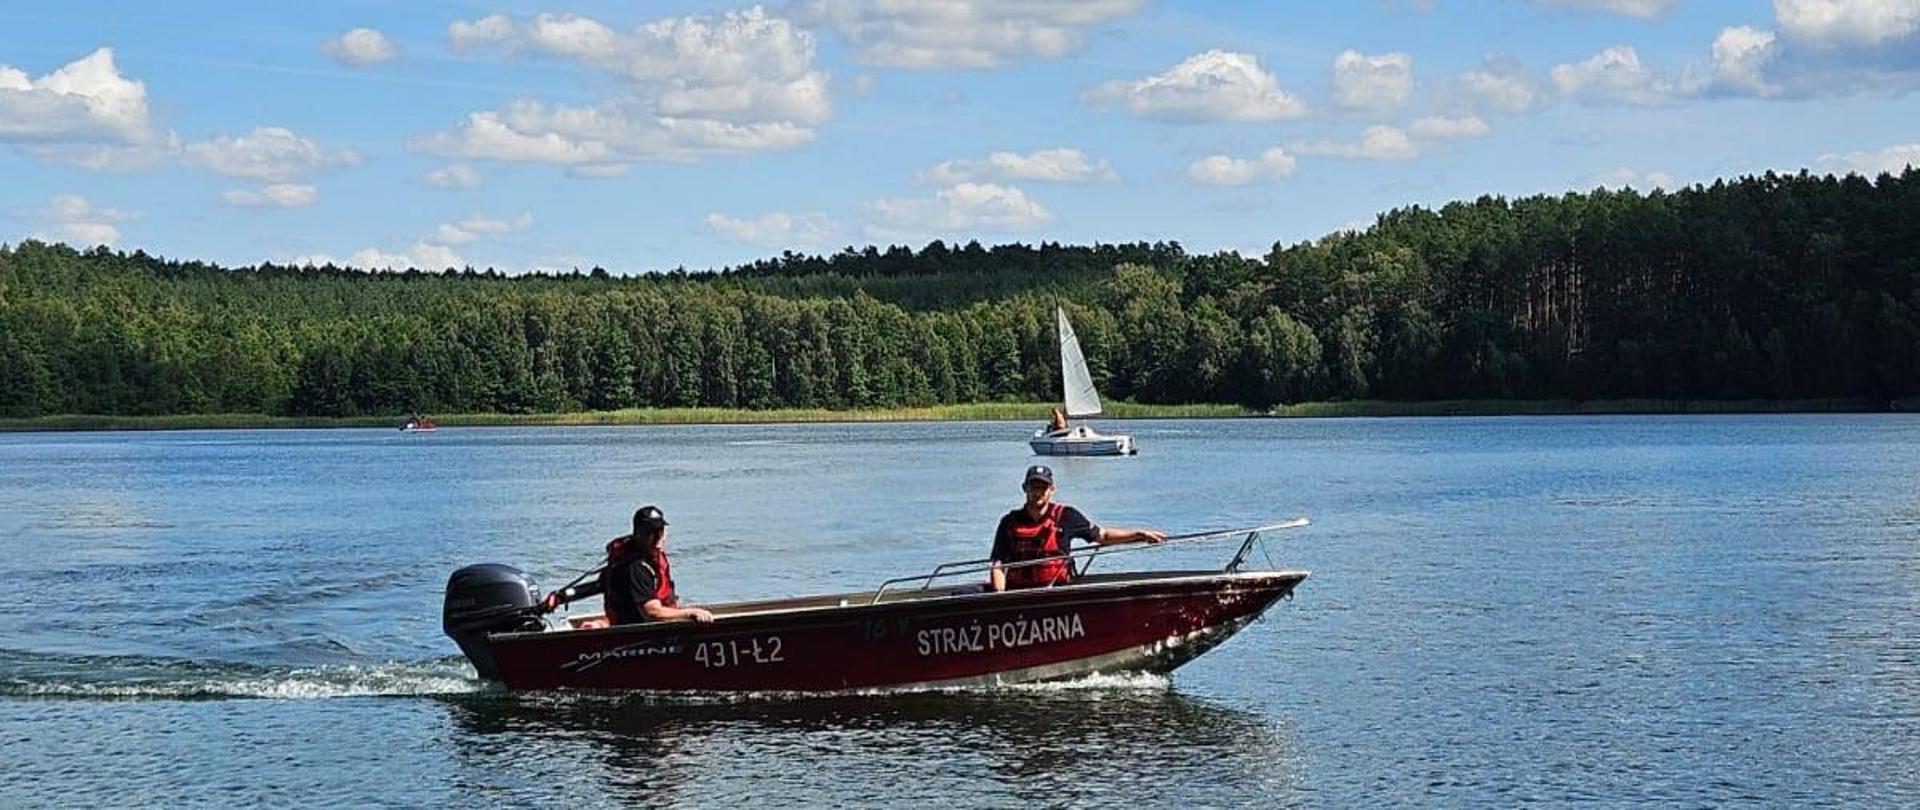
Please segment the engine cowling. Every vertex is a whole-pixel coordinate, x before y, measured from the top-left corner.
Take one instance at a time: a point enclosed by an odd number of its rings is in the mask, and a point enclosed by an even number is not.
[[[468,566],[453,572],[446,587],[443,609],[443,632],[455,641],[474,666],[480,678],[498,681],[498,670],[488,635],[495,633],[544,630],[546,625],[539,612],[539,596],[534,578],[519,569],[504,564],[487,563]]]

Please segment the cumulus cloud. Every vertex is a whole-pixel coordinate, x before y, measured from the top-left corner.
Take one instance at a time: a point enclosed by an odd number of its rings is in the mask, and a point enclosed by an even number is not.
[[[454,163],[428,172],[423,177],[424,182],[433,187],[447,189],[468,189],[477,188],[481,183],[481,174],[469,164]]]
[[[1635,49],[1630,46],[1618,45],[1607,48],[1583,62],[1557,65],[1551,71],[1552,80],[1562,97],[1593,104],[1611,103],[1638,106],[1656,106],[1671,103],[1681,91],[1675,82],[1656,71],[1643,66]]]
[[[380,270],[399,271],[410,269],[433,271],[469,266],[469,262],[455,251],[445,246],[417,240],[410,248],[400,251],[388,251],[372,247],[364,248],[342,257],[324,253],[302,254],[294,257],[286,263],[296,266],[324,266],[328,265],[366,270]]]
[[[74,194],[63,194],[53,197],[42,216],[54,231],[56,240],[78,246],[113,245],[122,237],[116,223],[136,218],[136,214],[115,209],[96,207],[84,197]]]
[[[1673,188],[1676,184],[1671,174],[1663,171],[1640,171],[1625,166],[1597,174],[1591,179],[1594,184],[1601,187],[1619,190],[1631,188],[1635,190],[1646,191]]]
[[[1724,28],[1716,37],[1710,48],[1714,86],[1727,91],[1765,96],[1777,93],[1780,89],[1763,78],[1763,72],[1775,55],[1775,33],[1746,26]]]
[[[695,15],[655,21],[624,34],[590,18],[568,14],[540,14],[525,22],[499,15],[450,25],[449,36],[458,50],[527,55],[568,60],[618,79],[622,89],[613,97],[589,106],[552,105],[522,98],[503,109],[475,111],[453,129],[412,139],[413,149],[464,158],[561,164],[613,166],[638,161],[690,161],[705,155],[784,149],[811,141],[816,126],[832,117],[827,75],[813,67],[816,45],[812,34],[757,7],[716,17]]]
[[[1070,183],[1083,183],[1119,180],[1118,176],[1106,159],[1091,160],[1081,150],[1072,148],[1056,148],[1037,151],[1026,155],[1009,152],[996,152],[983,159],[964,159],[944,161],[921,173],[919,178],[922,182],[950,185],[971,181],[1036,181]]]
[[[466,244],[486,236],[497,236],[525,231],[533,226],[533,216],[529,213],[524,213],[510,220],[481,216],[477,216],[455,222],[443,223],[438,226],[434,234],[434,241],[446,245],[457,245]]]
[[[1253,159],[1240,159],[1225,155],[1212,155],[1195,162],[1188,167],[1188,178],[1199,184],[1234,186],[1260,182],[1270,182],[1282,179],[1292,174],[1296,166],[1296,160],[1283,149],[1272,147]]]
[[[1212,50],[1189,58],[1165,72],[1136,80],[1107,82],[1087,92],[1082,99],[1092,104],[1119,104],[1137,117],[1179,123],[1224,121],[1243,122],[1264,122],[1297,118],[1306,114],[1306,105],[1298,96],[1281,88],[1277,79],[1260,67],[1257,59],[1249,54]]]
[[[39,143],[78,142],[140,144],[155,139],[149,119],[145,88],[140,81],[128,79],[119,72],[112,49],[103,47],[36,80],[20,70],[0,63],[0,140]]]
[[[1492,57],[1481,69],[1464,73],[1457,80],[1459,91],[1466,96],[1469,104],[1478,109],[1512,113],[1525,112],[1541,106],[1545,99],[1538,81],[1518,64],[1502,57]]]
[[[893,0],[802,0],[793,8],[796,19],[806,25],[832,31],[854,47],[853,60],[868,65],[912,69],[991,68],[1022,60],[1057,59],[1077,49],[1087,29],[1133,14],[1143,6],[1146,0],[946,0],[934,3],[904,3]]]
[[[1293,146],[1293,152],[1303,155],[1314,155],[1361,160],[1384,161],[1401,161],[1416,158],[1421,152],[1406,131],[1392,126],[1376,125],[1367,128],[1358,140],[1348,142],[1324,140],[1313,142],[1296,142]]]
[[[1420,118],[1413,121],[1409,128],[1413,137],[1424,140],[1462,140],[1482,137],[1488,134],[1490,129],[1486,122],[1477,116],[1467,115],[1456,117],[1434,116]]]
[[[316,188],[310,185],[287,183],[269,184],[257,191],[240,189],[226,191],[221,196],[222,201],[230,205],[245,207],[276,207],[287,208],[302,207],[316,202],[319,196]]]
[[[456,52],[470,53],[492,46],[506,45],[514,39],[516,26],[512,19],[502,14],[494,14],[474,21],[453,21],[448,28],[448,35],[452,47]]]
[[[1376,110],[1398,107],[1407,101],[1413,91],[1412,58],[1403,52],[1368,55],[1347,49],[1336,57],[1333,70],[1333,95],[1335,103],[1343,107]]]
[[[1857,173],[1871,178],[1883,173],[1898,175],[1902,173],[1910,166],[1920,166],[1920,142],[1887,146],[1877,150],[1821,155],[1817,164],[1825,171],[1842,174]]]
[[[353,67],[364,67],[392,60],[398,56],[398,49],[383,33],[374,29],[362,27],[353,29],[336,38],[329,40],[322,45],[322,52],[339,63]]]
[[[1913,0],[1774,0],[1776,22],[1780,31],[1791,41],[1822,49],[1855,48],[1878,48],[1913,37],[1920,28],[1920,3]]]
[[[229,176],[272,182],[290,182],[313,172],[331,168],[356,165],[361,161],[354,151],[330,151],[312,140],[285,128],[258,126],[246,135],[221,137],[186,145],[183,158],[189,164]]]
[[[1650,18],[1662,15],[1677,4],[1677,0],[1533,0],[1536,4],[1550,6],[1608,12],[1642,18]]]
[[[825,214],[772,212],[758,217],[744,219],[717,212],[707,214],[703,222],[714,232],[731,241],[768,248],[779,249],[797,248],[817,249],[827,244],[838,230],[836,224]]]
[[[1027,230],[1051,221],[1052,213],[1017,187],[988,183],[961,183],[938,192],[932,198],[901,198],[877,200],[867,206],[867,232],[875,238],[908,239],[930,235],[969,236],[983,232],[1009,232]]]

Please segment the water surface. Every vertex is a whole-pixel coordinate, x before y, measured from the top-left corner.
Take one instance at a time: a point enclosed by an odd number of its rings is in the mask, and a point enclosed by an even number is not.
[[[839,804],[1258,806],[1270,805],[1596,803],[1916,805],[1920,787],[1920,417],[1814,416],[1161,421],[1124,423],[1143,447],[1137,459],[1058,459],[1061,496],[1104,523],[1191,531],[1310,514],[1316,524],[1271,546],[1275,563],[1314,571],[1294,600],[1170,678],[1120,675],[1061,685],[905,696],[681,701],[574,695],[507,696],[478,685],[438,629],[440,590],[452,568],[475,561],[513,562],[555,586],[589,564],[640,503],[659,503],[672,521],[677,580],[693,602],[851,589],[985,551],[996,516],[1018,503],[1026,426],[1000,423],[604,428],[173,432],[0,435],[0,577],[17,597],[0,603],[0,807],[93,801],[228,805],[312,799],[331,803],[736,806],[744,802]],[[1231,546],[1131,555],[1134,564],[1221,565]]]

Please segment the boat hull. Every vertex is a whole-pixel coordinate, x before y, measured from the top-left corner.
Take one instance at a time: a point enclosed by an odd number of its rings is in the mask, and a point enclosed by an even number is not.
[[[726,615],[713,624],[650,624],[600,629],[501,634],[490,637],[502,682],[511,689],[823,692],[902,688],[935,688],[1071,678],[1095,672],[1170,671],[1221,642],[1287,595],[1307,576],[1304,572],[1209,573],[1118,576],[1071,586],[1002,593],[943,591],[929,598],[910,591],[870,604],[831,605]]]
[[[1119,456],[1134,455],[1137,451],[1130,436],[1122,435],[1101,435],[1090,430],[1076,429],[1065,433],[1053,434],[1039,433],[1029,442],[1034,454],[1048,456]]]

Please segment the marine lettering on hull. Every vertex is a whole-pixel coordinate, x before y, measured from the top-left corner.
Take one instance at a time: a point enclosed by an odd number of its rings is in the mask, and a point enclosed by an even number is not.
[[[576,672],[584,672],[611,660],[664,655],[674,655],[680,653],[680,647],[677,641],[667,642],[641,642],[613,648],[579,653],[573,660],[562,664],[560,669],[570,669]]]

